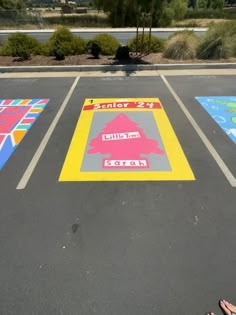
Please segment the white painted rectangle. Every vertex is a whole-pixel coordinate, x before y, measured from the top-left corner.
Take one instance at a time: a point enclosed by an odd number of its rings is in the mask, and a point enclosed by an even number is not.
[[[137,138],[140,138],[140,133],[138,132],[125,132],[123,133],[106,134],[103,134],[102,136],[102,140],[104,141],[121,140]]]

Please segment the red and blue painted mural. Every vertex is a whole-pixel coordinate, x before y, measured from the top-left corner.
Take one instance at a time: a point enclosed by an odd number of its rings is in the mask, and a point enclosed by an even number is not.
[[[1,170],[24,136],[31,127],[36,120],[49,102],[49,99],[0,99],[0,170]]]

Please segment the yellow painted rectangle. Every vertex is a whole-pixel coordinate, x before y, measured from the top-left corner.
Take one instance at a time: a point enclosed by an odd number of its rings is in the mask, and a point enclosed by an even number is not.
[[[21,105],[26,105],[32,100],[30,99],[25,99],[21,101],[20,104]]]
[[[28,112],[31,113],[40,113],[44,110],[42,109],[36,109],[38,108],[34,109],[36,108],[32,109]]]
[[[103,109],[103,111],[149,111],[153,112],[156,124],[163,142],[168,159],[171,166],[171,171],[133,171],[89,172],[80,171],[86,147],[87,141],[94,112],[101,111],[100,109],[96,110],[82,110],[65,160],[59,179],[59,181],[145,181],[190,180],[195,180],[194,175],[185,156],[162,105],[160,109],[156,108],[137,108],[139,109],[121,108]],[[145,98],[115,99],[86,99],[83,107],[93,104],[110,103],[116,103],[122,100],[129,102],[159,102],[161,105],[159,98]]]

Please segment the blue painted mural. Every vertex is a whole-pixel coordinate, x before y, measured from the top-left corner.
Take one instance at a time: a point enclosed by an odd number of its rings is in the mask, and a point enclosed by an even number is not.
[[[209,96],[207,97],[196,97],[197,100],[208,113],[215,121],[226,133],[236,145],[236,96]]]

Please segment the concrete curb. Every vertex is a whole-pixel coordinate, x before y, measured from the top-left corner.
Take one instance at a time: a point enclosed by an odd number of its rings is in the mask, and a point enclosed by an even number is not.
[[[211,69],[236,69],[236,63],[203,63],[201,64],[157,64],[125,65],[94,65],[56,66],[29,66],[7,67],[0,67],[0,73],[5,73],[36,72],[88,72],[93,71],[110,72],[123,71],[127,72],[138,71],[150,71],[155,70],[153,71],[164,70],[178,70]]]

